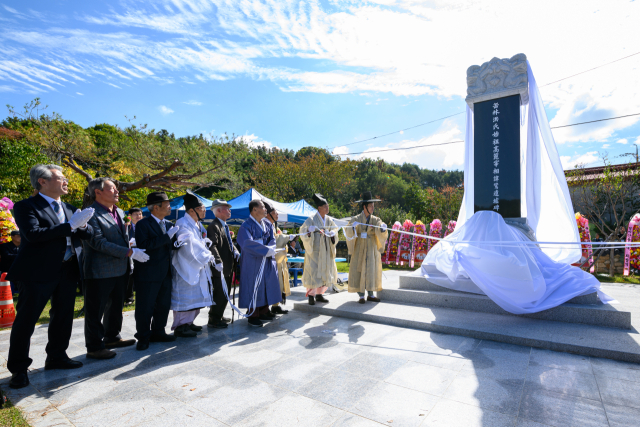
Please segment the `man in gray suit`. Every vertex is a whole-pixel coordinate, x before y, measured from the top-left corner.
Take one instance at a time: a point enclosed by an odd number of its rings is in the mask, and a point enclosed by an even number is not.
[[[119,200],[119,193],[113,180],[109,178],[97,178],[89,181],[88,192],[94,202],[91,206],[96,211],[90,222],[95,231],[91,239],[83,242],[84,252],[84,263],[83,267],[85,283],[84,289],[85,305],[85,338],[88,358],[101,359],[109,359],[117,355],[110,348],[123,347],[135,344],[135,339],[124,340],[120,336],[123,318],[122,311],[130,269],[130,258],[140,262],[146,262],[149,258],[142,249],[130,248],[128,232],[124,222],[124,212],[115,205]]]

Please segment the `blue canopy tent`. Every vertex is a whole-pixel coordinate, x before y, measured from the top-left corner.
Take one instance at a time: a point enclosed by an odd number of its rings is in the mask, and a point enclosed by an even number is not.
[[[249,218],[249,203],[253,200],[261,200],[269,202],[275,208],[278,213],[279,217],[278,223],[285,227],[293,226],[293,224],[302,224],[309,217],[315,215],[317,211],[303,199],[290,203],[283,203],[272,200],[262,195],[253,188],[233,199],[228,201],[232,206],[231,211],[231,217],[226,223],[230,225],[240,225]]]
[[[184,217],[185,213],[183,195],[170,200],[171,208],[171,214],[165,219],[172,221],[176,220],[180,218]],[[206,213],[205,219],[213,219],[214,217],[213,213],[209,210],[212,204],[212,201],[200,196],[196,194],[196,195],[203,203],[207,210]],[[150,216],[149,210],[145,207],[141,209],[144,217]]]

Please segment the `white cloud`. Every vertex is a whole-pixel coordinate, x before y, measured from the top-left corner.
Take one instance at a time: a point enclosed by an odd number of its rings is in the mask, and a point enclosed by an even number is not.
[[[190,101],[183,102],[184,104],[189,105],[195,106],[199,106],[203,105],[203,103],[199,101],[194,100],[190,100]]]
[[[85,94],[78,92],[75,93],[78,95],[82,96]]]
[[[618,140],[617,139],[616,143],[626,145],[628,142],[629,141],[625,138],[623,138]]]
[[[367,149],[361,154],[349,155],[349,147],[343,146],[334,149],[332,153],[341,155],[343,159],[348,158],[355,159],[370,158],[374,159],[381,158],[390,163],[402,164],[407,163],[414,163],[423,168],[436,169],[462,169],[464,162],[464,142],[448,143],[454,141],[459,141],[463,139],[463,133],[453,121],[447,119],[433,135],[415,140],[405,140],[395,143],[391,143],[381,147],[374,147]],[[378,151],[384,150],[413,147],[420,146],[421,147],[389,151]],[[351,151],[361,153],[360,149],[352,148]]]
[[[610,144],[603,144],[602,148],[605,149],[610,148]]]
[[[600,159],[597,151],[593,151],[582,154],[576,154],[573,156],[560,156],[560,158],[562,165],[565,170],[573,169],[577,166],[575,165],[594,166]]]
[[[166,115],[174,113],[174,110],[171,109],[163,105],[160,105],[158,108],[161,114]]]
[[[247,1],[215,0],[166,0],[130,2],[122,0],[107,13],[78,12],[82,22],[70,20],[61,25],[35,27],[9,22],[0,34],[0,63],[6,67],[0,78],[4,84],[41,91],[60,89],[66,82],[81,79],[92,81],[102,74],[117,83],[145,79],[170,84],[177,72],[187,83],[242,78],[274,81],[282,90],[327,93],[365,93],[381,101],[387,99],[387,94],[413,96],[428,94],[461,102],[466,90],[464,72],[470,65],[484,62],[494,57],[509,57],[521,51],[528,55],[539,84],[544,84],[629,55],[640,18],[638,3],[625,0],[609,0],[603,12],[601,0],[531,0],[527,3],[499,0],[488,3],[469,0],[424,2],[415,0],[321,1],[292,2],[279,0]],[[556,113],[551,126],[616,116],[640,111],[640,55],[540,89],[544,100]],[[600,141],[639,121],[640,116],[554,130],[557,143]],[[555,31],[522,31],[540,22]],[[518,34],[518,37],[498,37],[486,28],[500,28],[500,34]],[[322,62],[321,71],[301,64]],[[548,46],[571,46],[570,57],[565,49],[552,49]]]
[[[268,149],[273,148],[280,148],[276,146],[275,146],[270,142],[262,140],[262,139],[254,134],[246,134],[244,135],[239,137],[236,139],[241,139],[250,146],[252,147],[256,147],[263,146]]]
[[[635,141],[634,143],[637,145],[640,145],[640,136],[638,136]]]

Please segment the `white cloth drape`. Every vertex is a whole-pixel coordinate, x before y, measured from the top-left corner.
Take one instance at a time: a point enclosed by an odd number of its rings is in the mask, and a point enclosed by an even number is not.
[[[431,282],[450,289],[486,295],[506,311],[516,314],[534,313],[555,307],[577,296],[597,292],[603,303],[614,301],[600,290],[600,283],[595,277],[580,269],[569,264],[580,260],[581,250],[579,245],[512,246],[503,246],[481,243],[489,241],[513,242],[529,240],[522,232],[508,225],[500,215],[492,211],[481,211],[474,214],[474,112],[467,106],[464,169],[465,192],[455,231],[430,251],[417,274],[421,275]],[[521,105],[521,148],[522,216],[526,217],[539,242],[580,242],[579,235],[567,184],[535,79],[528,63],[529,105]],[[476,243],[452,245],[448,242],[471,241]]]
[[[477,243],[453,245],[447,242],[464,241],[481,242],[485,241],[500,242],[528,241],[527,237],[519,230],[506,224],[502,216],[492,211],[480,211],[474,215],[461,227],[457,227],[455,231],[444,240],[440,242],[429,252],[418,273],[434,284],[455,290],[486,295],[506,311],[516,314],[533,313],[555,307],[577,296],[597,292],[603,302],[614,301],[600,290],[600,282],[592,275],[578,268],[565,263],[554,261],[536,246],[530,245],[515,246],[503,246],[492,244]]]

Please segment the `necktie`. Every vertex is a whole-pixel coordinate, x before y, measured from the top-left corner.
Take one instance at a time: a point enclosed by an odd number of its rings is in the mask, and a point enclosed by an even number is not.
[[[165,233],[166,235],[166,226],[164,220],[163,220],[158,223],[164,235]]]
[[[57,201],[52,201],[51,204],[61,224],[67,223],[65,215],[60,205]],[[71,239],[67,236],[67,245],[63,260],[68,261],[72,257],[73,253],[71,243]]]
[[[233,253],[232,244],[232,240],[228,226],[225,224],[224,224],[226,235],[228,242],[229,246]]]
[[[66,223],[66,220],[65,215],[60,205],[57,201],[52,201],[51,204],[53,208],[53,209],[57,216],[59,220],[60,224],[62,224]]]

